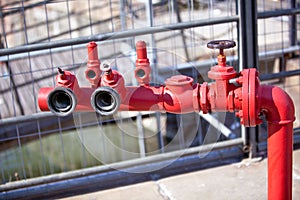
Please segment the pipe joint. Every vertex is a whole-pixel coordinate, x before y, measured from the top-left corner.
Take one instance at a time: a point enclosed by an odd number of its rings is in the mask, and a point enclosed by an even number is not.
[[[164,106],[166,110],[167,111],[175,113],[182,113],[193,112],[195,109],[193,103],[194,90],[197,92],[198,87],[193,85],[193,79],[190,77],[182,75],[177,75],[170,78],[169,78],[165,81],[164,98]],[[200,109],[198,107],[197,105],[196,109]]]
[[[205,82],[200,86],[199,96],[200,108],[203,112],[204,114],[208,113],[211,109],[209,101],[209,95],[208,97],[209,91],[208,84],[209,83]]]
[[[278,87],[274,86],[266,85],[264,85],[260,87],[259,94],[259,102],[261,110],[262,110],[266,117],[266,119],[269,123],[278,124],[282,125],[292,123],[295,119],[295,113],[294,106],[293,102],[291,98],[285,91]]]
[[[112,88],[120,94],[121,99],[124,99],[126,95],[126,91],[125,82],[123,77],[118,71],[114,70],[111,69],[109,65],[105,64],[104,64],[102,68],[102,69],[104,72],[104,73],[101,79],[100,86],[108,87]]]
[[[71,72],[69,71],[65,71],[60,68],[58,68],[58,75],[56,77],[56,86],[59,87],[63,87],[68,88],[74,90],[76,90],[78,88],[78,84],[76,76]]]
[[[292,100],[288,94],[279,87],[267,85],[264,85],[259,88],[259,96],[258,100],[259,104],[259,108],[262,110],[266,117],[268,124],[268,199],[285,199],[292,200],[292,154],[293,148],[293,122],[295,119],[295,114],[294,105]]]

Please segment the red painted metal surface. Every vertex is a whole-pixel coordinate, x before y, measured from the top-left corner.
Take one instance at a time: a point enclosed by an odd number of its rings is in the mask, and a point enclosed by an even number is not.
[[[82,88],[78,86],[76,76],[70,72],[59,69],[59,73],[56,78],[57,84],[55,88],[42,88],[39,93],[38,99],[40,110],[45,111],[50,110],[60,116],[67,115],[74,111],[95,111],[104,115],[111,115],[118,111],[155,111],[177,113],[199,112],[201,110],[205,113],[210,112],[225,111],[236,112],[237,116],[241,118],[241,123],[246,126],[255,126],[261,123],[260,115],[265,114],[268,124],[268,191],[269,199],[281,199],[290,200],[292,193],[292,141],[294,114],[294,105],[289,96],[281,88],[270,86],[261,86],[258,77],[258,72],[254,69],[246,69],[238,74],[232,66],[227,66],[223,49],[234,47],[236,43],[227,40],[223,41],[211,41],[207,46],[214,49],[221,49],[218,58],[218,65],[212,67],[208,73],[208,77],[216,81],[212,83],[193,84],[193,78],[182,75],[172,76],[165,81],[165,85],[157,86],[150,86],[150,76],[151,70],[146,48],[146,43],[142,41],[137,42],[136,48],[137,56],[135,74],[140,86],[125,86],[124,77],[117,71],[113,70],[106,64],[100,69],[100,63],[98,59],[97,46],[94,42],[89,43],[88,48],[89,59],[86,71],[86,78],[90,81],[91,87]]]
[[[135,77],[139,83],[140,85],[149,84],[150,80],[150,76],[151,72],[150,63],[148,58],[147,55],[146,43],[143,41],[138,41],[136,45],[136,49],[137,57],[136,62]]]
[[[293,121],[295,120],[294,113],[294,107],[293,102],[289,96],[280,88],[272,86],[260,86],[259,91],[259,101],[260,107],[265,114],[268,122],[268,199],[285,199],[292,200],[292,161],[293,139]]]
[[[92,88],[97,88],[101,77],[100,62],[98,56],[97,44],[95,42],[91,42],[87,45],[88,53],[88,58],[87,69],[85,70],[85,74],[86,78],[90,83]]]

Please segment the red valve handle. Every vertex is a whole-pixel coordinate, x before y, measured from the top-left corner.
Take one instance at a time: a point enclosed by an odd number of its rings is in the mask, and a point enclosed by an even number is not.
[[[235,47],[236,45],[235,41],[229,40],[216,40],[209,42],[207,45],[208,48],[213,49],[227,49]]]
[[[236,46],[236,43],[234,41],[230,40],[215,40],[208,43],[207,42],[207,47],[211,49],[219,49],[218,62],[218,66],[221,67],[226,67],[226,56],[224,54],[224,49],[232,48]],[[230,69],[231,71],[233,70],[231,69]],[[219,71],[218,69],[217,71]]]

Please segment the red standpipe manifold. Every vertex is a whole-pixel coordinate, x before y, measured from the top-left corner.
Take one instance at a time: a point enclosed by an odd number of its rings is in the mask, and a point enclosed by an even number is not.
[[[212,68],[208,73],[209,78],[215,81],[209,85],[205,82],[201,84],[195,83],[191,77],[180,75],[172,76],[165,81],[165,85],[150,86],[150,76],[151,70],[146,48],[146,42],[138,41],[136,45],[137,56],[135,74],[140,86],[126,86],[123,76],[117,70],[112,70],[108,64],[103,64],[100,68],[96,42],[90,42],[87,47],[89,60],[85,74],[91,85],[90,87],[79,87],[76,77],[73,73],[59,69],[55,88],[41,88],[38,95],[39,108],[43,111],[50,111],[59,116],[66,116],[75,111],[95,111],[102,115],[111,115],[119,111],[155,111],[175,113],[179,114],[203,111],[203,113],[223,111],[235,112],[242,124],[248,127],[256,126],[262,122],[260,116],[264,114],[268,123],[268,199],[279,199],[292,200],[292,158],[294,107],[292,100],[281,88],[273,86],[261,86],[256,69],[245,69],[238,74],[232,66],[227,66],[224,49],[235,47],[235,42],[227,40],[220,40],[207,43],[207,48],[219,49],[218,64]]]

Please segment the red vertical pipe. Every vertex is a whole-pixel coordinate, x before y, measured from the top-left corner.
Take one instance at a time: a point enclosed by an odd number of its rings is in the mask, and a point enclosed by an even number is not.
[[[293,121],[295,120],[294,111],[294,104],[289,95],[284,92],[281,88],[273,86],[261,86],[259,91],[260,105],[262,110],[266,115],[266,119],[268,122],[268,200],[292,200],[292,162],[293,140]]]
[[[87,44],[88,56],[87,69],[85,70],[85,74],[86,78],[90,83],[93,88],[97,88],[100,80],[101,78],[100,62],[98,56],[97,44],[94,42],[89,42],[88,46]]]
[[[87,46],[88,52],[88,60],[90,61],[94,61],[94,60],[98,61],[98,55],[97,44],[93,41],[91,42],[89,42]]]
[[[147,56],[147,52],[146,43],[143,41],[138,41],[136,44],[136,50],[137,56],[137,60],[143,59],[147,59],[148,60]]]
[[[293,135],[293,129],[292,122],[284,125],[280,125],[272,123],[268,123],[268,200],[292,200],[292,167]]]

